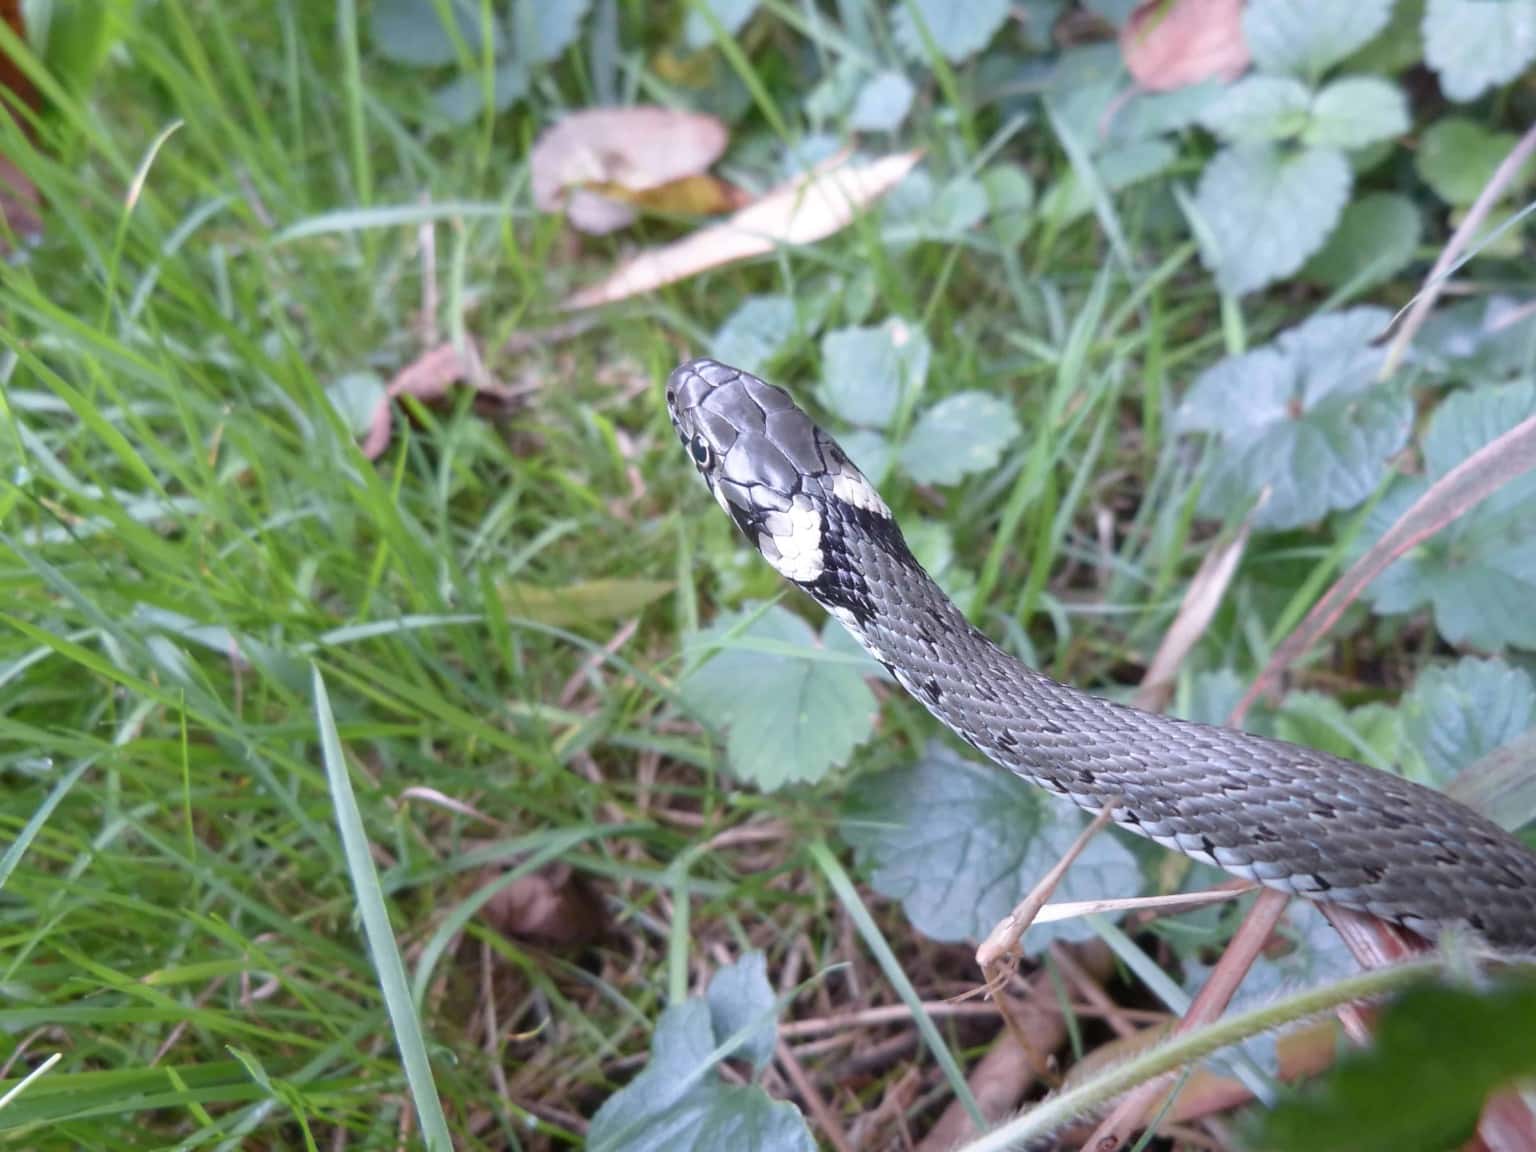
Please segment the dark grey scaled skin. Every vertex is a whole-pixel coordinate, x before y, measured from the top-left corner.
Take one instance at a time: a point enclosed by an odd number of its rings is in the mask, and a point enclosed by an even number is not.
[[[1112,817],[1119,826],[1232,873],[1296,895],[1362,910],[1434,938],[1453,925],[1501,951],[1536,954],[1536,854],[1492,822],[1439,792],[1352,761],[1284,742],[1140,711],[1061,685],[1011,657],[970,624],[914,559],[895,520],[835,442],[778,387],[711,359],[683,363],[668,377],[667,404],[677,434],[717,499],[767,560],[819,602],[935,716],[995,763],[1095,813],[1113,799]]]

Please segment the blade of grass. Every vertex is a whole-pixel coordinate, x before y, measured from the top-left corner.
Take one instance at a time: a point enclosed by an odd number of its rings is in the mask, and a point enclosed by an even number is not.
[[[367,835],[356,800],[323,677],[318,668],[312,665],[312,685],[324,767],[328,778],[344,852],[370,952],[401,1056],[423,1136],[432,1152],[451,1152],[453,1143],[442,1108],[404,966],[390,923],[377,873],[371,857]]]

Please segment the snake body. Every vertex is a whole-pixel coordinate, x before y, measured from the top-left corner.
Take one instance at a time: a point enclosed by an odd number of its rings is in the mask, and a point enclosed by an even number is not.
[[[995,763],[1093,812],[1110,803],[1112,819],[1123,828],[1237,875],[1306,898],[1366,911],[1432,938],[1454,924],[1501,950],[1536,953],[1536,855],[1502,828],[1437,791],[1343,758],[1249,733],[1152,714],[1063,686],[1001,650],[969,622],[913,557],[888,507],[839,446],[783,390],[720,362],[702,358],[680,365],[667,380],[667,407],[678,435],[716,499],[770,564],[815,599],[932,714]]]

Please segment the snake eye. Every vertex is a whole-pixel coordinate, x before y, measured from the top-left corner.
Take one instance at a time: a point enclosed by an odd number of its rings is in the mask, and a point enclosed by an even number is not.
[[[690,446],[690,452],[695,463],[701,470],[709,467],[713,457],[712,449],[705,439],[700,435],[695,435]]]

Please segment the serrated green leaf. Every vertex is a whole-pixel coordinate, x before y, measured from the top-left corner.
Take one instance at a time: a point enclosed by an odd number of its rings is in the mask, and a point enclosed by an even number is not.
[[[1108,142],[1123,143],[1157,137],[1189,128],[1200,123],[1208,109],[1223,99],[1230,86],[1215,80],[1208,81],[1165,92],[1136,92],[1128,98],[1121,97],[1123,105],[1109,124]]]
[[[1395,138],[1407,132],[1410,122],[1406,98],[1400,88],[1383,78],[1370,76],[1351,76],[1327,84],[1312,101],[1310,116],[1302,136],[1303,143],[1313,147],[1353,150]]]
[[[443,26],[435,0],[376,0],[370,11],[370,32],[373,45],[380,55],[396,63],[420,67],[434,67],[452,63],[459,58],[452,34]],[[445,5],[457,22],[457,34],[464,42],[472,58],[477,58],[481,50],[481,16],[478,0],[446,0]],[[493,17],[491,24],[493,52],[499,53],[506,42],[499,21]]]
[[[370,429],[379,405],[385,401],[387,395],[385,383],[375,374],[368,371],[343,375],[327,386],[325,390],[328,399],[348,429],[356,437],[365,436]]]
[[[1360,198],[1347,206],[1336,229],[1325,245],[1302,269],[1306,277],[1334,287],[1352,284],[1358,289],[1375,285],[1389,279],[1413,260],[1422,232],[1421,220],[1417,206],[1407,197],[1392,193],[1375,193]]]
[[[697,638],[692,647],[718,642],[726,645],[686,676],[678,686],[684,699],[697,715],[727,732],[727,759],[735,775],[770,791],[793,781],[819,781],[831,767],[844,763],[851,752],[872,733],[878,706],[859,665],[829,657],[807,622],[785,609],[774,605],[744,627],[742,621],[757,613],[753,609],[723,617]],[[777,651],[754,650],[753,642],[764,642]],[[830,620],[826,628],[840,627]]]
[[[876,890],[901,902],[913,925],[934,939],[948,941],[983,937],[1022,899],[1081,831],[1083,817],[1068,806],[1050,801],[1041,790],[996,766],[977,764],[932,743],[917,763],[865,779],[845,810],[841,828]],[[1058,891],[1057,900],[1071,900],[1134,895],[1143,883],[1134,856],[1113,834],[1099,834],[1071,867]],[[1079,920],[1032,927],[1023,943],[1033,953],[1054,939],[1081,938],[1092,931]]]
[[[1469,206],[1485,187],[1495,170],[1517,143],[1516,135],[1492,131],[1481,123],[1461,116],[1449,116],[1436,121],[1423,132],[1416,156],[1416,164],[1420,175],[1442,201],[1455,206]],[[1528,164],[1520,174],[1528,180],[1532,169]]]
[[[766,959],[762,952],[751,952],[742,956],[738,962],[718,970],[711,979],[706,995],[716,1042],[722,1042],[744,1028],[752,1029],[736,1055],[751,1062],[756,1073],[761,1073],[773,1057],[777,1036],[775,994],[766,976]]]
[[[1494,382],[1511,376],[1528,374],[1536,369],[1536,316],[1525,315],[1522,319],[1515,315],[1523,305],[1514,297],[1496,295],[1455,302],[1438,309],[1425,323],[1415,344],[1416,350],[1437,369],[1457,374],[1461,379]]]
[[[1298,270],[1306,259],[1319,250],[1336,225],[1348,199],[1353,177],[1347,160],[1339,151],[1312,149],[1289,153],[1274,145],[1261,144],[1225,148],[1207,165],[1198,187],[1196,206],[1204,226],[1202,258],[1215,273],[1223,293],[1244,296]]]
[[[715,43],[716,33],[710,22],[699,9],[707,9],[721,27],[725,36],[733,38],[737,35],[756,11],[760,0],[694,0],[690,4],[685,26],[685,41],[691,49],[702,49]]]
[[[784,349],[795,335],[797,327],[797,307],[795,301],[785,295],[750,296],[736,308],[716,332],[710,344],[711,355],[725,363],[734,365],[754,374],[762,375],[774,357]]]
[[[1508,645],[1536,649],[1536,545],[1536,473],[1529,472],[1509,483],[1393,564],[1365,592],[1379,614],[1402,614],[1430,606],[1438,632],[1448,641],[1496,652]],[[1455,393],[1436,408],[1424,437],[1427,477],[1398,481],[1372,511],[1358,546],[1361,550],[1380,537],[1428,486],[1489,442],[1536,412],[1536,383],[1527,380]]]
[[[1312,692],[1290,692],[1275,716],[1275,733],[1282,739],[1342,757],[1385,767],[1395,763],[1402,734],[1400,717],[1397,711],[1383,704],[1373,703],[1347,709],[1333,696]]]
[[[713,1029],[711,1007],[704,999],[694,998],[668,1008],[656,1024],[649,1064],[631,1083],[605,1101],[592,1120],[586,1145],[593,1152],[707,1152],[727,1148],[749,1152],[814,1152],[815,1145],[798,1111],[790,1103],[773,1100],[760,1086],[723,1084],[709,1059],[716,1046],[728,1038]]]
[[[1386,328],[1391,316],[1381,309],[1362,308],[1315,317],[1256,351],[1220,362],[1198,378],[1179,408],[1180,428],[1218,435],[1220,445],[1202,490],[1201,507],[1207,514],[1220,515],[1244,510],[1268,488],[1268,499],[1255,514],[1255,525],[1280,530],[1312,522],[1332,511],[1353,507],[1371,494],[1385,475],[1388,459],[1407,443],[1413,407],[1400,388],[1375,379],[1383,354],[1369,343]]]
[[[949,0],[896,0],[891,13],[891,23],[896,42],[914,60],[926,60],[928,55],[923,36],[914,21],[914,8],[937,50],[952,63],[961,61],[984,48],[1007,20],[1010,6],[1009,0],[969,0],[965,3],[954,3]]]
[[[1313,98],[1306,85],[1289,76],[1250,75],[1230,85],[1201,113],[1200,124],[1228,142],[1255,142],[1284,140],[1298,136],[1308,125],[1308,113]]]
[[[1422,759],[1434,786],[1444,789],[1462,768],[1527,733],[1536,722],[1536,687],[1529,674],[1500,660],[1467,657],[1450,666],[1426,667],[1402,702],[1403,727],[1408,746]]]
[[[877,73],[861,86],[855,99],[848,126],[858,131],[894,131],[904,122],[910,109],[915,93],[912,83],[900,72],[889,70]]]
[[[1423,31],[1426,64],[1439,76],[1441,89],[1450,100],[1458,102],[1472,101],[1489,89],[1515,79],[1536,57],[1536,0],[1429,0],[1424,18]]]
[[[984,392],[966,391],[949,396],[922,413],[901,448],[899,459],[904,470],[918,483],[955,484],[967,474],[995,467],[1004,449],[1019,435],[1021,428],[1010,406],[1000,398]]]
[[[1243,13],[1243,32],[1256,66],[1263,71],[1315,80],[1332,66],[1369,42],[1387,26],[1394,0],[1351,0],[1345,4],[1336,0],[1250,0]]]
[[[821,399],[833,413],[852,424],[885,429],[894,417],[903,395],[923,388],[931,357],[931,345],[922,330],[904,319],[893,317],[878,327],[851,327],[828,332],[821,341],[822,367]]]
[[[1281,1152],[1437,1152],[1462,1145],[1473,1136],[1485,1100],[1500,1087],[1536,1073],[1536,984],[1517,975],[1482,991],[1431,984],[1411,988],[1382,1014],[1370,1049],[1350,1051],[1321,1083],[1299,1092],[1292,1091],[1262,1117],[1262,1129],[1251,1145]]]

